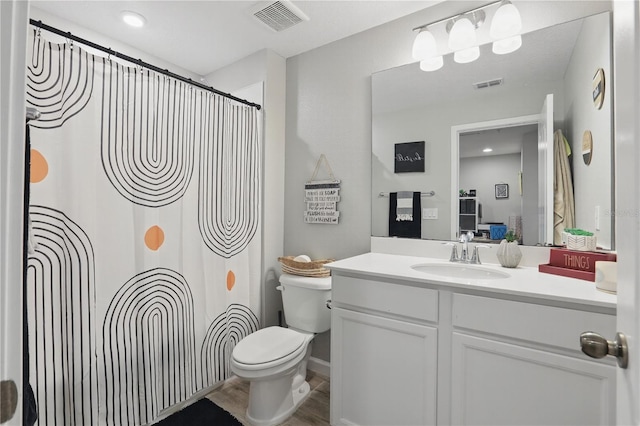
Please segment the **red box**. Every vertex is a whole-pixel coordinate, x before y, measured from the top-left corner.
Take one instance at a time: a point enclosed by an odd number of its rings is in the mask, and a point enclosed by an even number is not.
[[[563,248],[552,248],[550,251],[550,258],[549,265],[568,269],[595,273],[595,261],[616,261],[617,257],[615,253],[589,252],[570,250]]]
[[[585,280],[595,282],[595,272],[592,272],[555,266],[548,264],[539,264],[539,272],[552,274],[557,275]]]

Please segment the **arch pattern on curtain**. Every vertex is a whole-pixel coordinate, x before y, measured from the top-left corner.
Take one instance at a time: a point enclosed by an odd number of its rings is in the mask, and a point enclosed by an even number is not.
[[[97,361],[94,356],[96,349],[95,313],[92,308],[95,301],[95,269],[92,243],[86,233],[72,220],[62,212],[45,206],[30,205],[33,234],[38,243],[35,252],[29,257],[27,270],[28,292],[26,303],[29,307],[29,322],[40,326],[30,328],[29,344],[31,355],[33,389],[39,406],[39,424],[93,424],[97,423],[98,394]]]
[[[144,424],[153,420],[154,414],[169,406],[188,398],[196,389],[193,297],[189,286],[179,273],[165,268],[157,268],[138,274],[121,287],[111,301],[103,325],[103,364],[105,368],[105,391],[103,395],[108,424],[124,424],[133,418],[136,424]],[[149,351],[145,349],[161,347],[160,351]]]
[[[201,139],[199,190],[199,225],[204,242],[215,253],[226,258],[230,258],[244,250],[255,235],[260,217],[260,155],[256,114],[257,110],[241,105],[232,105],[229,101],[218,96],[208,96],[203,109],[203,127],[204,133]]]
[[[95,63],[95,57],[82,49],[69,44],[56,44],[48,42],[40,37],[32,37],[30,62],[28,58],[27,91],[28,103],[41,113],[37,127],[42,128],[58,128],[85,108],[92,96],[94,85],[94,77],[93,70]]]
[[[230,357],[234,347],[242,338],[258,330],[259,326],[259,321],[255,314],[245,306],[237,304],[233,304],[228,307],[227,311],[219,315],[210,325],[207,331],[201,350],[201,357],[202,365],[201,367],[203,386],[214,384],[223,380],[230,376],[230,366],[229,368]],[[225,360],[222,362],[212,362],[215,360]]]
[[[190,183],[194,167],[194,148],[196,141],[198,96],[192,86],[174,79],[136,68],[122,66],[114,61],[103,59],[103,66],[101,130],[102,165],[111,183],[122,196],[134,203],[151,207],[160,207],[171,203],[182,197]]]

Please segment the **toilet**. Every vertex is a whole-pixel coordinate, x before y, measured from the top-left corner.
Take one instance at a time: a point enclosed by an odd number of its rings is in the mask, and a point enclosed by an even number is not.
[[[306,380],[307,362],[310,356],[314,335],[330,329],[331,317],[328,302],[331,298],[331,277],[316,278],[282,274],[277,289],[281,291],[285,318],[289,328],[273,326],[259,330],[243,338],[233,349],[230,365],[233,372],[239,377],[250,381],[249,402],[246,414],[248,420],[252,425],[261,426],[275,425],[282,422],[292,415],[311,390]]]

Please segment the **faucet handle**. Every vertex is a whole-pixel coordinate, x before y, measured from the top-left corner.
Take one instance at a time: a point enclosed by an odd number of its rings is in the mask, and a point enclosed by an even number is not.
[[[456,262],[460,261],[457,251],[457,247],[456,243],[450,242],[445,242],[441,244],[443,244],[452,246],[452,249],[449,261],[452,262]]]
[[[470,263],[475,264],[481,264],[480,258],[479,257],[478,248],[491,248],[491,246],[484,244],[478,244],[476,245],[475,245]]]

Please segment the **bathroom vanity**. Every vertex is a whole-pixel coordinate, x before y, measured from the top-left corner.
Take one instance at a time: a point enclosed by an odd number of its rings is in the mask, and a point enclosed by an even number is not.
[[[508,269],[495,265],[459,265],[445,260],[377,253],[368,253],[326,265],[332,269],[331,424],[336,425],[525,425],[564,425],[615,424],[615,386],[616,368],[614,359],[592,359],[580,352],[579,335],[584,331],[597,331],[607,335],[616,335],[616,296],[598,291],[592,282],[539,273],[535,267]]]

